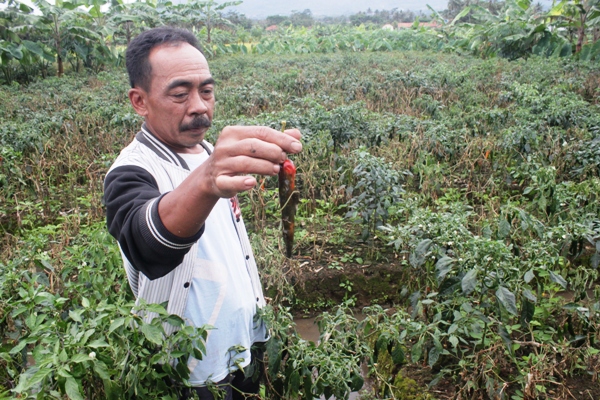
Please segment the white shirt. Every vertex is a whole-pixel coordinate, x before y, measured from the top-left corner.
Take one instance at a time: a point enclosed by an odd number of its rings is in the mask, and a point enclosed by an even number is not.
[[[257,302],[245,261],[246,257],[242,248],[235,225],[234,218],[239,209],[236,199],[220,199],[214,207],[205,223],[205,231],[198,243],[196,258],[190,290],[184,314],[184,318],[188,324],[196,326],[211,325],[214,329],[209,330],[206,346],[207,353],[201,361],[191,357],[188,363],[191,372],[190,383],[194,386],[204,385],[207,380],[217,382],[223,379],[231,372],[237,369],[235,361],[243,368],[250,363],[250,346],[256,341],[266,341],[266,330],[262,321],[253,322],[257,309]],[[179,154],[186,162],[192,171],[208,159],[208,154],[204,152],[199,154]],[[238,351],[231,351],[232,346],[237,346]]]

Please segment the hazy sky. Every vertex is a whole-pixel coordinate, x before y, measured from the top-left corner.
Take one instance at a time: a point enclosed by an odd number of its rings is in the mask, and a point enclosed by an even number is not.
[[[314,16],[336,16],[364,11],[370,8],[373,10],[381,9],[389,10],[396,8],[403,10],[427,10],[427,3],[436,10],[443,10],[447,8],[448,0],[363,0],[304,0],[300,1],[296,0],[243,0],[242,4],[233,9],[251,18],[263,18],[267,16],[276,14],[289,15],[293,10],[302,11],[309,8]],[[542,0],[541,3],[547,6],[551,4],[551,0]]]

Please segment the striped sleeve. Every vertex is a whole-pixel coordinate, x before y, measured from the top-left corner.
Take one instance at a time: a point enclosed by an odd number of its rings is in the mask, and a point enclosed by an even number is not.
[[[169,273],[179,265],[192,246],[202,236],[204,225],[196,235],[188,238],[180,238],[168,231],[163,225],[158,213],[158,205],[163,195],[159,192],[157,183],[152,175],[141,167],[133,166],[120,166],[110,171],[104,182],[104,199],[106,207],[108,230],[118,241],[124,254],[132,265],[151,280],[159,278]]]

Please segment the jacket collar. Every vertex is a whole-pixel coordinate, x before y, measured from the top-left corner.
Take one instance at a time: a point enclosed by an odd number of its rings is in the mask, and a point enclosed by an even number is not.
[[[177,166],[184,169],[189,170],[188,166],[184,159],[162,142],[152,133],[148,129],[144,123],[136,136],[136,139],[149,148],[160,158]],[[205,149],[210,156],[211,151],[204,141],[199,144]]]

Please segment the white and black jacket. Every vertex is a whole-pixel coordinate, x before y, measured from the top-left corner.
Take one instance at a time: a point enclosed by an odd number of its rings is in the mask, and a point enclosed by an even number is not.
[[[158,213],[158,204],[162,196],[176,188],[191,172],[183,159],[161,142],[143,126],[135,138],[120,154],[107,173],[104,184],[104,198],[106,206],[108,230],[118,241],[130,286],[136,298],[143,299],[148,303],[163,303],[168,301],[167,311],[182,317],[185,310],[194,265],[197,242],[203,233],[204,227],[194,236],[187,238],[179,238],[168,231],[161,222]],[[246,269],[250,276],[258,307],[262,307],[265,303],[259,279],[256,265],[243,221],[238,215],[235,219],[235,226],[245,257]],[[210,155],[213,146],[203,141],[202,145]]]

